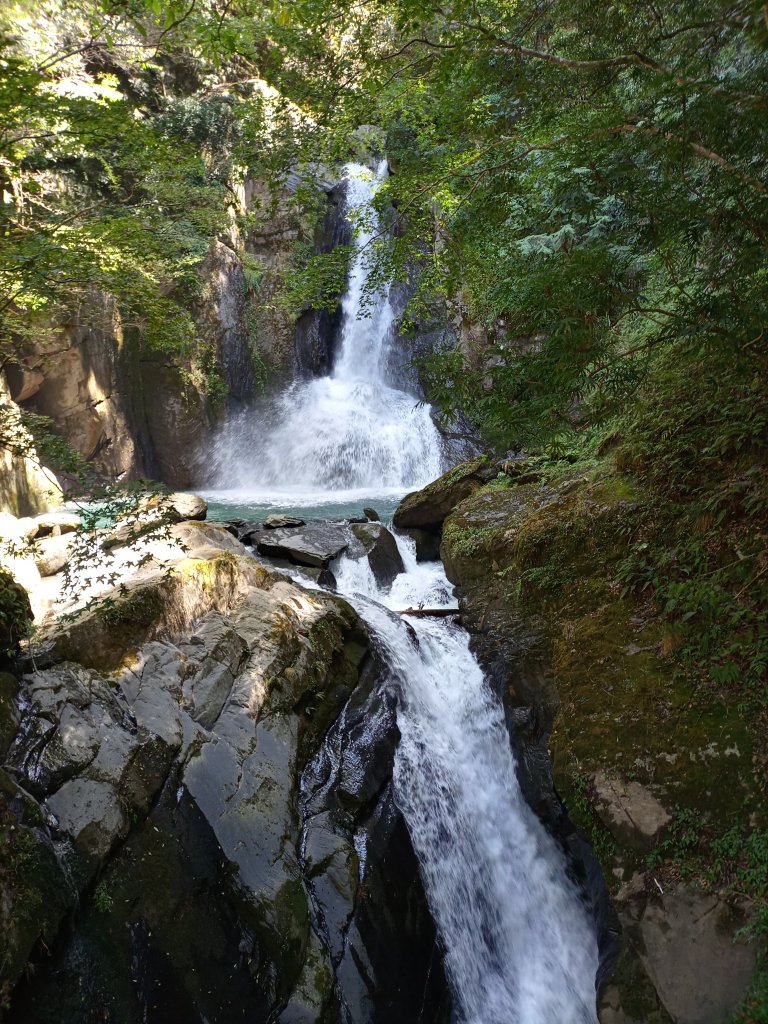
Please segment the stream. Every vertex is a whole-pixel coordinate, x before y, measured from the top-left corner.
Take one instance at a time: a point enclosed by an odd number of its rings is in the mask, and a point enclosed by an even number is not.
[[[416,851],[431,911],[441,939],[458,1021],[462,1024],[594,1024],[598,945],[588,905],[568,874],[565,856],[523,799],[502,707],[470,650],[468,635],[449,619],[403,619],[391,610],[421,605],[435,609],[456,605],[441,563],[418,563],[411,540],[396,536],[405,569],[386,590],[378,586],[367,559],[352,560],[344,554],[332,564],[338,591],[349,599],[379,640],[398,699],[397,722],[401,737],[395,760],[395,793]],[[369,201],[387,172],[383,163],[374,174],[359,165],[347,165],[349,217],[360,224],[343,312],[341,341],[333,373],[328,376],[292,385],[274,403],[267,426],[240,418],[229,424],[216,447],[206,494],[213,517],[256,516],[270,510],[339,518],[358,513],[362,504],[374,505],[386,521],[400,497],[439,476],[447,467],[443,444],[428,407],[406,389],[394,355],[394,318],[387,289],[367,295],[368,248],[380,226]]]

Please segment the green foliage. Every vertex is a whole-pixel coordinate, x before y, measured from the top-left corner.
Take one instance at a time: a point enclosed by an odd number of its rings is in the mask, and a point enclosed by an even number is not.
[[[617,843],[594,812],[588,793],[589,786],[587,776],[578,772],[570,777],[570,791],[568,795],[568,809],[580,827],[584,829],[592,849],[607,875],[617,851]]]
[[[676,807],[671,824],[665,836],[647,856],[646,865],[649,870],[657,870],[669,865],[680,877],[698,880],[701,884],[719,891],[749,896],[752,906],[752,915],[744,937],[755,938],[768,934],[768,830],[758,827],[746,829],[736,825],[722,832],[708,815],[690,808]]]
[[[19,643],[31,634],[33,621],[29,599],[23,587],[18,584],[7,570],[0,568],[0,664],[6,660],[12,658],[18,653]]]
[[[286,281],[280,300],[284,309],[296,316],[308,306],[333,312],[336,308],[343,291],[352,250],[350,246],[337,246],[329,253],[316,253],[310,243],[296,243],[293,268]]]
[[[615,453],[618,464],[645,481],[654,497],[654,507],[642,520],[630,550],[617,567],[616,578],[624,592],[648,596],[669,622],[669,648],[678,660],[708,677],[726,700],[736,700],[746,712],[768,707],[768,584],[763,537],[768,521],[768,494],[765,468],[768,461],[768,406],[764,378],[747,378],[743,366],[719,354],[709,354],[692,364],[672,365],[664,360],[653,381],[645,386]]]
[[[110,892],[106,882],[102,881],[96,886],[93,896],[94,905],[99,913],[108,913],[114,907],[114,898]]]

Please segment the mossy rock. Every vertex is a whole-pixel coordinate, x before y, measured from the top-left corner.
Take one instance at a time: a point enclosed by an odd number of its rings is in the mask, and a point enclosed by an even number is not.
[[[33,623],[33,616],[28,593],[14,578],[7,569],[0,567],[0,668],[7,664],[18,654],[20,642],[31,634]]]
[[[0,758],[5,756],[16,734],[20,720],[17,699],[19,688],[19,683],[15,676],[5,672],[0,672]]]
[[[0,1008],[6,1004],[11,992],[24,970],[30,955],[39,941],[47,948],[52,945],[63,917],[74,903],[75,897],[44,830],[40,826],[43,817],[29,796],[20,791],[9,775],[0,770],[0,932],[3,937],[3,955],[0,959]]]
[[[128,586],[109,595],[78,614],[67,624],[54,623],[42,641],[50,646],[53,660],[75,661],[84,666],[102,671],[111,671],[131,661],[140,646],[152,639],[179,636],[208,611],[227,612],[250,586],[261,587],[271,578],[266,569],[253,559],[224,552],[209,558],[184,558],[167,571],[153,570]]]
[[[438,531],[444,520],[459,503],[494,478],[499,473],[499,466],[487,456],[483,456],[461,464],[420,490],[406,496],[395,511],[392,521],[397,529],[424,528]]]
[[[643,507],[644,495],[622,476],[597,470],[585,475],[577,471],[547,486],[531,484],[503,490],[487,487],[462,502],[444,524],[442,551],[449,577],[458,584],[471,628],[482,630],[502,606],[508,628],[522,621],[539,639],[537,650],[556,689],[559,707],[550,740],[556,785],[572,807],[584,777],[601,768],[649,787],[670,808],[677,804],[696,807],[725,821],[741,819],[757,806],[757,784],[751,769],[754,741],[739,711],[707,697],[664,655],[665,619],[632,595],[624,595],[615,580],[615,567],[628,550],[631,525]],[[580,824],[590,826],[590,815],[584,814]]]

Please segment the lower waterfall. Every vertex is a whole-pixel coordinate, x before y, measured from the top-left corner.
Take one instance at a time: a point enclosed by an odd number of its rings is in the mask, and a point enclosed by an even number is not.
[[[446,619],[410,619],[417,643],[403,622],[386,609],[410,606],[448,607],[453,603],[450,586],[439,563],[417,564],[409,540],[397,537],[406,568],[388,592],[379,590],[366,560],[352,561],[343,556],[336,569],[338,589],[353,602],[383,644],[392,679],[399,692],[398,721],[401,737],[396,757],[395,790],[418,856],[431,909],[441,937],[458,1018],[464,1024],[594,1024],[598,946],[588,909],[567,874],[564,855],[527,805],[520,790],[502,708],[470,650],[468,634]]]

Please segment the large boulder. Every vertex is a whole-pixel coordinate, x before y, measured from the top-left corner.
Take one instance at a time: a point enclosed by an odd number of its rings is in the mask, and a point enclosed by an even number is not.
[[[254,537],[258,553],[271,557],[285,558],[298,565],[320,568],[327,568],[331,561],[344,552],[350,544],[350,536],[343,526],[322,522],[315,522],[299,528],[272,529]]]
[[[389,587],[398,574],[405,572],[405,567],[394,537],[386,527],[377,522],[369,522],[360,524],[351,524],[350,529],[355,538],[360,542],[363,547],[375,578],[380,587]]]
[[[421,490],[407,495],[395,511],[392,522],[397,529],[418,528],[439,531],[445,519],[459,503],[498,475],[499,465],[485,455],[464,463],[444,474]]]
[[[142,510],[157,510],[169,521],[175,523],[193,520],[206,520],[208,505],[205,499],[195,494],[186,492],[174,492],[169,494],[161,493],[153,494],[144,499],[141,505]]]
[[[622,922],[628,939],[637,953],[670,1020],[677,1024],[724,1024],[732,1019],[755,974],[757,955],[755,946],[738,937],[750,919],[747,902],[737,898],[725,899],[717,893],[705,892],[691,885],[679,885],[649,898],[638,891],[631,892],[626,900],[620,900]],[[613,998],[615,1014],[619,1004],[615,993]],[[611,1015],[605,1014],[600,1020],[609,1020]],[[628,1011],[622,1008],[625,1020]]]
[[[74,544],[74,533],[63,533],[58,535],[45,536],[35,541],[34,551],[36,565],[41,577],[53,576],[63,570],[69,562]]]
[[[37,619],[44,610],[39,594],[41,576],[36,564],[33,550],[29,548],[23,521],[10,514],[0,512],[0,569],[4,570],[6,580],[9,576],[28,594],[33,614]]]
[[[211,610],[226,611],[241,599],[249,588],[263,585],[268,572],[264,566],[247,556],[244,547],[225,530],[194,523],[184,523],[175,528],[173,540],[167,547],[173,559],[163,564],[152,563],[136,572],[115,591],[103,593],[99,598],[73,613],[69,621],[50,623],[41,636],[40,643],[50,659],[76,661],[87,667],[110,671],[131,660],[142,645],[157,637],[178,635],[189,629],[198,618]]]
[[[33,517],[21,520],[27,538],[31,540],[37,538],[67,534],[76,531],[80,525],[81,519],[80,514],[64,509],[52,511]]]

